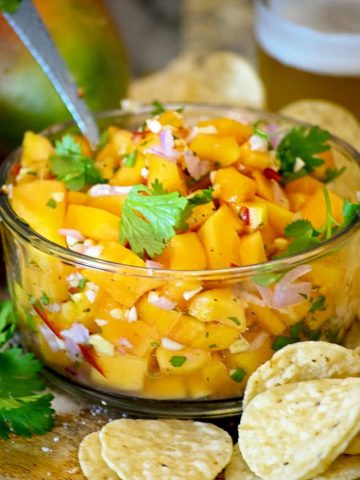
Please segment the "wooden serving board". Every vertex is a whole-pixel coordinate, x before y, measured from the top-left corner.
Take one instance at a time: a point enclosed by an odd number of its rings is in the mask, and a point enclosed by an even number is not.
[[[79,399],[72,399],[62,394],[56,394],[55,407],[58,413],[56,417],[56,425],[52,431],[42,436],[38,436],[28,439],[13,437],[8,440],[0,440],[0,480],[86,480],[80,470],[77,455],[79,445],[84,436],[91,432],[98,430],[108,421],[119,416],[102,408],[92,406]],[[218,480],[223,480],[223,475],[219,475]]]

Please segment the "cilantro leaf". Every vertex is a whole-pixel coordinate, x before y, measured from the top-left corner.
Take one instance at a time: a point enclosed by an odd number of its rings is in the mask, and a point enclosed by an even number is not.
[[[151,257],[161,253],[165,247],[167,241],[175,235],[174,227],[178,224],[182,213],[187,204],[187,199],[179,196],[179,192],[161,193],[155,193],[143,185],[138,185],[133,187],[127,196],[123,205],[120,226],[120,240],[123,244],[128,241],[132,250],[142,257],[145,251]],[[161,191],[157,185],[155,192]]]
[[[197,206],[206,204],[211,202],[213,198],[212,196],[214,188],[210,187],[202,190],[198,193],[189,198],[186,206],[184,209],[180,219],[176,227],[182,230],[187,230],[188,226],[186,222],[191,215],[193,209]]]
[[[279,145],[276,153],[277,157],[280,161],[280,172],[285,183],[310,173],[317,167],[323,164],[324,160],[316,156],[318,154],[330,149],[328,142],[330,135],[327,131],[315,126],[309,128],[304,126],[300,126],[293,128],[284,136]],[[299,159],[305,164],[297,171],[294,170],[298,159]]]
[[[360,213],[360,203],[353,203],[347,199],[344,200],[344,201],[342,214],[343,212],[344,221],[341,228],[345,228],[351,224],[355,219],[359,217]]]
[[[96,168],[93,159],[86,156],[82,153],[80,145],[75,141],[71,135],[65,135],[62,139],[55,142],[55,149],[56,155],[50,156],[50,170],[58,179],[66,183],[67,189],[77,191],[83,189],[86,184],[90,184],[90,185],[104,182],[99,172]]]
[[[54,422],[54,411],[51,407],[51,402],[54,397],[50,394],[44,395],[31,395],[14,399],[6,399],[0,398],[0,438],[6,439],[11,431],[18,435],[25,437],[30,437],[35,434],[39,435],[43,434],[52,429]]]
[[[272,349],[276,351],[277,351],[283,348],[288,345],[296,343],[300,341],[299,338],[295,337],[279,336],[277,336],[274,340],[272,344]]]
[[[159,101],[158,100],[154,100],[152,103],[152,108],[151,112],[152,116],[156,116],[160,114],[165,112],[166,110],[165,106]]]
[[[19,7],[22,0],[0,0],[0,11],[12,14],[16,12]]]
[[[16,322],[15,311],[14,313],[12,302],[7,300],[0,303],[0,347],[4,344],[12,337],[15,330]]]
[[[296,220],[285,227],[284,233],[289,237],[293,237],[294,239],[290,244],[287,250],[281,256],[289,255],[293,255],[310,249],[316,246],[320,243],[319,237],[319,232],[314,228],[309,220]]]
[[[12,348],[0,353],[0,362],[1,366],[0,375],[0,397],[22,397],[34,392],[42,390],[44,387],[43,381],[37,375],[41,370],[42,367],[40,362],[35,358],[33,354],[24,354],[20,348]]]
[[[42,380],[38,375],[42,367],[39,361],[31,354],[24,354],[20,348],[12,348],[0,353],[0,438],[7,438],[11,432],[27,437],[36,434],[42,434],[51,429],[53,425],[53,416],[54,412],[51,407],[52,395],[48,394],[44,395],[37,393],[44,390],[45,386]]]
[[[322,311],[326,310],[327,306],[325,302],[326,302],[326,299],[324,295],[321,295],[315,299],[312,303],[311,307],[309,308],[308,313],[312,313],[316,311]]]
[[[324,178],[322,179],[323,183],[328,183],[332,182],[341,175],[345,172],[346,168],[344,165],[343,167],[339,169],[335,168],[330,168],[326,169]]]
[[[206,204],[211,202],[213,198],[212,193],[213,195],[213,189],[214,188],[210,187],[209,188],[201,190],[201,191],[190,198],[188,200],[188,205],[192,208],[197,207],[195,206]]]
[[[167,193],[160,181],[156,178],[154,182],[151,185],[151,193],[154,195],[160,195],[165,194]]]

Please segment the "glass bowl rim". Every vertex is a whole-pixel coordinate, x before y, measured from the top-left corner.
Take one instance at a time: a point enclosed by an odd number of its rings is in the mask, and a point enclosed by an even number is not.
[[[301,253],[261,263],[243,266],[218,269],[192,270],[175,270],[123,264],[92,257],[72,251],[49,240],[33,230],[15,214],[6,195],[2,194],[0,198],[0,214],[1,220],[11,231],[42,252],[51,255],[64,262],[111,273],[120,274],[134,277],[153,278],[161,278],[168,277],[172,279],[187,277],[206,280],[222,280],[236,278],[244,278],[277,272],[285,271],[323,256],[344,243],[354,235],[360,227],[360,217],[352,224],[318,246]],[[203,109],[205,114],[205,110],[222,112],[249,113],[259,116],[265,120],[279,120],[289,122],[295,126],[309,126],[309,124],[284,115],[251,108],[207,103],[179,102],[175,103],[163,103],[167,109],[175,109],[182,108],[187,111]],[[94,114],[97,120],[125,117],[129,115],[134,116],[151,113],[152,104],[139,104],[135,111],[120,109],[107,110]],[[21,151],[21,146],[8,155],[0,167],[0,185],[5,185],[10,169]],[[329,140],[354,159],[360,170],[360,152],[343,140],[331,134]],[[69,120],[51,126],[40,132],[43,136],[50,136],[75,126],[75,121]]]

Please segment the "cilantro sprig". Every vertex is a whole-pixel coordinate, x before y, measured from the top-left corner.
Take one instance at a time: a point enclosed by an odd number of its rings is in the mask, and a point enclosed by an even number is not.
[[[7,439],[11,432],[25,437],[29,437],[35,434],[43,434],[52,429],[54,422],[54,411],[51,407],[51,402],[54,397],[50,394],[39,394],[46,388],[39,374],[42,367],[40,362],[31,354],[24,354],[20,348],[12,348],[0,353],[0,438]]]
[[[152,190],[143,185],[134,186],[128,195],[123,205],[120,227],[120,240],[122,244],[129,242],[131,249],[140,256],[143,256],[145,251],[151,258],[161,253],[165,247],[166,242],[176,234],[174,228],[180,221],[182,213],[187,204],[187,199],[180,196],[178,192],[165,193],[160,184],[154,184]]]
[[[323,227],[319,229],[315,229],[310,221],[305,219],[296,220],[285,227],[284,232],[286,236],[293,239],[288,248],[281,256],[295,255],[315,247],[321,243],[329,239],[337,233],[352,224],[360,216],[360,203],[353,203],[347,199],[344,200],[343,209],[343,222],[339,223],[334,217],[332,213],[331,202],[329,192],[325,187],[323,191],[326,205],[326,219]]]
[[[166,110],[166,106],[165,108],[164,104],[157,100],[154,100],[151,105],[152,105],[152,109],[151,112],[152,116],[156,116],[165,112]]]
[[[310,127],[300,126],[293,128],[284,136],[277,149],[276,155],[280,162],[280,170],[284,183],[294,180],[310,173],[317,167],[323,164],[324,160],[316,156],[320,153],[327,151],[330,147],[328,143],[330,136],[329,132],[317,126]],[[295,169],[300,159],[303,164],[299,169]]]
[[[62,139],[55,142],[55,155],[51,156],[50,161],[50,171],[60,180],[65,182],[68,189],[77,191],[83,189],[86,184],[91,185],[104,182],[99,172],[95,166],[93,159],[86,156],[82,153],[80,144],[77,143],[71,135],[65,135]]]
[[[11,301],[7,300],[0,303],[0,347],[6,343],[13,336],[15,329],[16,324],[16,320],[15,313]]]

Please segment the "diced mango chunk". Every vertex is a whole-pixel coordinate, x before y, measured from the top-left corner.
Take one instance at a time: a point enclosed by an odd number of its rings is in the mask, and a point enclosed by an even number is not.
[[[209,290],[200,293],[193,298],[189,304],[189,312],[191,315],[204,322],[221,322],[236,329],[240,332],[246,330],[246,323],[244,303],[234,295],[232,288],[227,287],[225,288],[221,288]]]
[[[199,237],[204,247],[207,258],[207,266],[212,269],[219,268],[226,268],[235,265],[240,265],[240,240],[238,234],[243,228],[243,224],[231,208],[226,205],[222,205],[201,227],[198,232]]]
[[[308,200],[301,209],[302,216],[311,222],[314,228],[318,229],[322,228],[325,224],[327,216],[327,209],[324,192],[324,188],[315,192]],[[343,223],[343,216],[342,212],[343,208],[343,200],[336,194],[334,192],[328,191],[331,208],[331,213],[334,219],[339,223]]]
[[[223,136],[204,134],[198,134],[190,144],[190,149],[202,159],[214,162],[218,162],[221,166],[225,167],[234,163],[239,159],[240,153],[240,148],[235,137],[233,136]]]
[[[161,255],[157,256],[156,260],[168,268],[175,270],[201,270],[206,268],[207,261],[203,246],[198,236],[194,231],[189,233],[179,234],[172,237]]]
[[[197,349],[185,348],[178,350],[170,350],[160,347],[156,351],[156,357],[159,364],[160,370],[162,373],[174,375],[184,375],[198,370],[204,366],[210,357],[209,351]]]
[[[147,359],[126,355],[118,355],[112,356],[106,355],[102,355],[97,357],[97,362],[99,366],[104,372],[105,377],[94,368],[91,368],[89,378],[93,385],[112,391],[117,390],[117,391],[136,392],[142,391],[143,387],[144,387],[145,375],[147,371]]]
[[[170,192],[177,191],[182,195],[186,195],[187,191],[184,175],[179,166],[172,162],[156,155],[152,154],[148,154],[149,170],[147,180],[147,184],[150,189],[155,180],[161,183],[165,191]]]
[[[118,240],[119,236],[119,217],[102,209],[87,206],[77,205],[69,205],[65,220],[65,227],[69,229],[73,229],[82,233],[85,237],[97,240]]]
[[[286,326],[272,310],[268,308],[255,305],[251,305],[250,309],[253,314],[255,314],[255,318],[257,323],[267,331],[272,334],[277,335],[281,334],[286,328]]]
[[[242,265],[249,265],[261,263],[266,262],[267,258],[263,239],[260,231],[256,231],[252,233],[245,234],[240,237],[240,256]]]
[[[214,188],[214,198],[218,198],[228,202],[239,204],[246,201],[253,199],[256,191],[256,184],[254,180],[242,174],[232,167],[218,170],[214,176],[213,182]]]
[[[64,237],[59,234],[59,229],[63,228],[64,223],[66,199],[66,191],[64,183],[54,180],[34,180],[36,181],[15,186],[13,188],[12,206],[16,214],[27,221],[33,230],[40,234],[49,240],[64,246],[65,244]]]
[[[238,143],[240,144],[247,140],[251,136],[253,132],[253,128],[251,125],[247,125],[233,119],[228,118],[224,117],[221,117],[208,120],[203,120],[198,123],[198,127],[203,127],[214,126],[217,131],[217,135],[222,136],[231,136],[235,137]]]

